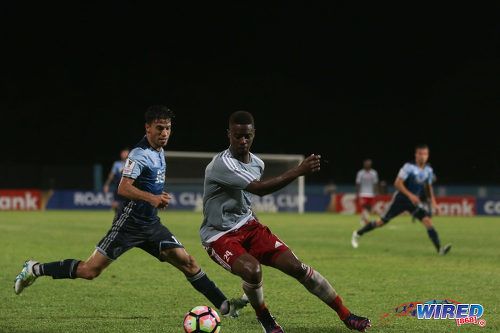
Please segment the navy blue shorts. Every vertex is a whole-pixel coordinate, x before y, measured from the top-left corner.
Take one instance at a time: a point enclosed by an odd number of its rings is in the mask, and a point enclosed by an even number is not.
[[[385,223],[389,222],[390,220],[404,212],[407,211],[416,218],[420,220],[426,217],[431,217],[431,212],[427,209],[425,205],[414,205],[405,195],[398,194],[393,197],[392,201],[388,205],[385,212],[381,217],[382,221]]]
[[[120,219],[121,214],[116,214],[111,228],[103,239],[96,245],[96,249],[108,258],[112,260],[116,260],[121,255],[132,248],[137,247],[147,252],[161,261],[165,261],[159,256],[162,250],[174,248],[183,248],[183,246],[169,230],[159,220],[153,223],[144,223],[136,222],[133,218],[129,217],[125,219]]]

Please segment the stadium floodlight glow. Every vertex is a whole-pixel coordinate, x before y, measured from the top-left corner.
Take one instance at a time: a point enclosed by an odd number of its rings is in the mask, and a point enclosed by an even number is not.
[[[167,177],[166,183],[168,188],[168,184],[203,187],[205,168],[212,159],[218,152],[175,151],[166,150],[165,152],[167,168],[166,173]],[[305,156],[298,154],[277,154],[253,153],[265,162],[264,178],[276,176],[300,164],[303,160]],[[305,205],[305,178],[301,176],[281,190],[277,192],[295,197],[294,204],[297,208],[297,212],[303,213]]]

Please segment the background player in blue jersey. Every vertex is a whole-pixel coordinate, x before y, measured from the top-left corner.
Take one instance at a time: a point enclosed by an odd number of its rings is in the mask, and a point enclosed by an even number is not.
[[[120,201],[127,199],[117,194],[118,188],[122,176],[122,172],[124,168],[126,160],[127,160],[129,152],[129,148],[123,148],[120,153],[120,160],[115,161],[112,166],[111,170],[105,183],[103,189],[105,193],[108,193],[110,189],[113,191],[114,196],[114,200],[112,204],[112,209],[116,211],[119,205]]]
[[[130,153],[123,170],[123,175],[117,192],[127,199],[122,201],[115,216],[112,227],[104,238],[96,245],[96,249],[87,261],[69,259],[41,264],[32,260],[27,261],[22,270],[15,280],[15,293],[19,294],[40,276],[50,276],[55,279],[75,278],[94,279],[107,267],[123,253],[134,247],[138,247],[162,261],[168,262],[183,272],[194,288],[206,296],[225,316],[236,315],[239,308],[246,305],[246,301],[239,299],[228,301],[224,295],[200,268],[195,259],[185,251],[184,247],[161,221],[158,215],[158,209],[167,207],[171,197],[163,191],[166,167],[163,147],[167,144],[171,131],[171,121],[175,114],[164,106],[151,106],[145,113],[145,125],[146,135]]]
[[[405,163],[400,170],[394,184],[397,190],[394,195],[385,212],[378,220],[372,221],[359,230],[353,232],[351,242],[353,247],[357,249],[359,237],[365,233],[376,228],[383,226],[393,218],[406,211],[422,222],[426,228],[430,238],[440,255],[445,255],[451,248],[451,244],[441,247],[438,235],[432,224],[431,213],[427,206],[422,203],[420,197],[422,191],[427,188],[428,193],[432,208],[437,211],[437,205],[432,187],[433,177],[433,170],[427,163],[429,156],[429,149],[427,145],[423,144],[416,146],[415,153],[415,162]]]

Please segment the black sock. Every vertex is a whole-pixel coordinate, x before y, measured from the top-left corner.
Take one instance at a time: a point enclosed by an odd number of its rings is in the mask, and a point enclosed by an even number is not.
[[[366,232],[367,232],[374,229],[376,226],[376,221],[371,221],[362,228],[361,229],[357,231],[357,234],[361,236],[362,235]]]
[[[438,252],[440,249],[440,243],[439,238],[437,232],[434,228],[435,227],[431,227],[427,229],[427,230],[429,237],[435,246]]]
[[[193,276],[186,278],[192,284],[195,289],[201,293],[211,302],[215,305],[217,309],[220,309],[225,300],[227,299],[220,289],[208,278],[205,272],[200,269],[198,273]]]
[[[67,278],[76,279],[76,271],[78,266],[80,262],[79,260],[71,259],[66,259],[60,261],[47,263],[39,265],[39,276],[47,275],[48,276],[52,276],[53,279],[63,279]]]

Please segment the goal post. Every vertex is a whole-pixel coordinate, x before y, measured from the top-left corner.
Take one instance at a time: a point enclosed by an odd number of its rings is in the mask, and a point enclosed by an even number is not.
[[[199,206],[199,197],[203,192],[203,187],[205,168],[218,153],[214,152],[178,151],[165,150],[165,154],[167,167],[166,174],[166,190],[179,193],[183,191],[191,191],[197,198],[197,205]],[[256,211],[295,211],[300,213],[304,213],[305,201],[305,181],[303,175],[285,187],[273,194],[262,197],[254,196],[253,207]],[[298,154],[279,154],[253,153],[265,162],[265,166],[263,178],[276,176],[300,164],[305,156]]]

